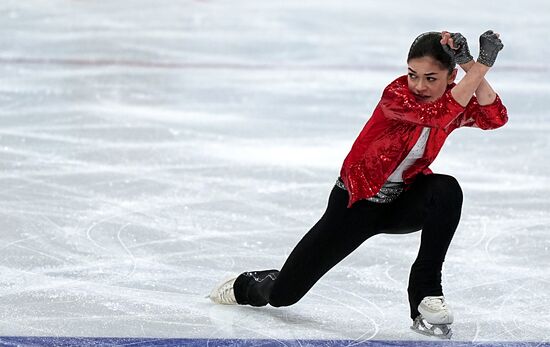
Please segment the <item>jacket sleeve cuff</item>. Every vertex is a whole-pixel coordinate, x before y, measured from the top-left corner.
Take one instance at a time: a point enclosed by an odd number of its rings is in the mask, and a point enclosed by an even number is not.
[[[497,93],[495,99],[492,103],[485,105],[480,105],[478,100],[478,103],[481,108],[499,108],[502,106],[502,102],[498,94]]]
[[[463,106],[456,101],[451,92],[451,90],[449,90],[445,93],[447,93],[447,105],[448,109],[452,112],[456,112],[457,114],[465,110],[466,107]]]

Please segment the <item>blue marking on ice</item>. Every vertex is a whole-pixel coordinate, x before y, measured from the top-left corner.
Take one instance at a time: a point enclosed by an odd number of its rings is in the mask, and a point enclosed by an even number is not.
[[[7,346],[129,346],[135,347],[146,346],[213,346],[230,347],[274,346],[327,347],[351,346],[388,347],[405,346],[410,347],[423,346],[481,347],[516,347],[520,346],[527,347],[533,346],[542,347],[550,347],[550,342],[516,342],[512,341],[502,342],[481,342],[434,340],[423,341],[391,340],[372,340],[359,342],[352,340],[280,340],[258,339],[222,339],[150,338],[126,338],[76,337],[22,337],[0,337],[0,346]]]

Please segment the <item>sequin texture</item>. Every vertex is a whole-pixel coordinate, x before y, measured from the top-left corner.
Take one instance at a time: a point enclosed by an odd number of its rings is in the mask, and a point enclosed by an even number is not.
[[[377,194],[365,200],[378,203],[390,203],[397,199],[404,189],[404,184],[401,182],[386,182],[380,189]],[[341,180],[341,178],[338,178],[335,185],[341,189],[347,190],[344,184]]]
[[[401,76],[386,87],[379,102],[370,118],[355,141],[342,166],[340,175],[349,194],[348,208],[355,202],[362,199],[368,199],[379,193],[386,180],[410,151],[418,139],[424,127],[430,127],[431,129],[423,157],[417,161],[403,173],[404,184],[408,184],[414,182],[414,177],[421,173],[430,174],[429,166],[435,159],[449,134],[455,129],[463,126],[478,127],[482,129],[495,129],[505,124],[508,118],[506,109],[498,96],[492,104],[480,106],[474,96],[465,108],[455,101],[451,94],[451,89],[454,85],[450,85],[442,97],[430,103],[418,103],[408,88],[406,76]]]

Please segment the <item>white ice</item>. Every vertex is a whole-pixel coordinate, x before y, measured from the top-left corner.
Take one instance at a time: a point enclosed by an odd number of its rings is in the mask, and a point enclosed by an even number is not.
[[[469,341],[550,341],[550,211],[550,125],[547,114],[550,97],[550,46],[548,41],[550,2],[531,0],[516,2],[488,1],[260,1],[128,1],[9,1],[0,3],[0,336],[16,335],[163,337],[222,337],[284,339],[426,339],[410,331],[406,293],[408,271],[417,251],[420,234],[373,237],[326,275],[298,304],[283,309],[213,306],[205,297],[219,280],[242,271],[279,268],[295,244],[320,217],[345,155],[375,106],[385,85],[406,71],[406,52],[415,35],[428,30],[462,31],[477,55],[477,36],[490,27],[500,32],[506,46],[488,77],[508,107],[510,120],[504,128],[492,132],[464,128],[452,134],[432,170],[453,175],[461,182],[465,196],[462,220],[447,256],[443,282],[446,297],[455,310],[454,338]]]

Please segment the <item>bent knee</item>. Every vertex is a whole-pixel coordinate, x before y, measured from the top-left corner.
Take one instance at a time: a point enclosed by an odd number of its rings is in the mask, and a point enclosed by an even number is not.
[[[434,175],[431,184],[433,192],[433,196],[440,201],[446,201],[446,202],[461,206],[463,201],[463,193],[460,185],[458,181],[453,176],[445,175]]]

